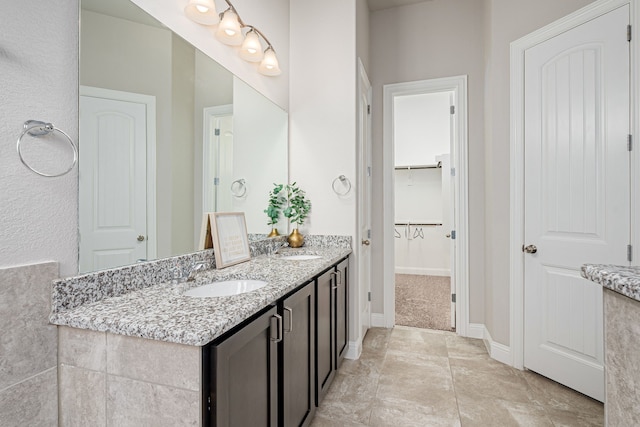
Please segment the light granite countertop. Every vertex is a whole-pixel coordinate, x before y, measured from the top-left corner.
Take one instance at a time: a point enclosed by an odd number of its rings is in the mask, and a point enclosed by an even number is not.
[[[587,264],[582,266],[582,276],[587,279],[600,284],[605,288],[612,290],[635,300],[640,301],[640,267],[636,266],[624,266],[593,264]]]
[[[282,249],[279,255],[259,255],[244,263],[218,270],[206,270],[195,276],[195,281],[178,284],[164,283],[130,291],[122,295],[107,298],[68,309],[51,312],[50,323],[67,326],[197,346],[205,345],[248,318],[275,302],[280,298],[325,270],[351,253],[351,249],[343,247],[306,247],[301,249]],[[198,298],[183,296],[184,290],[216,281],[232,279],[256,279],[268,282],[263,288],[244,294],[226,297]],[[282,259],[282,254],[288,253],[321,255],[319,259],[296,261]]]

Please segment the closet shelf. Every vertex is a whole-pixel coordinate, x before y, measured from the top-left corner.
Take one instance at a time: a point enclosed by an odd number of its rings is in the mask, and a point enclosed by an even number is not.
[[[428,169],[441,168],[442,166],[441,162],[436,163],[438,164],[430,165],[424,165],[404,166],[397,166],[396,165],[395,170],[411,170],[424,169]]]

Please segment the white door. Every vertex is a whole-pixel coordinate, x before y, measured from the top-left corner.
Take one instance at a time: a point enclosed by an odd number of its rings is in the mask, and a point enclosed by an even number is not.
[[[456,288],[455,265],[455,239],[452,239],[452,232],[455,228],[454,221],[454,202],[455,198],[453,194],[454,188],[453,178],[451,172],[450,154],[444,154],[436,158],[441,164],[442,198],[443,219],[442,224],[442,231],[447,238],[445,247],[442,249],[449,254],[449,265],[448,265],[450,281],[451,303],[450,316],[451,328],[455,330],[456,324],[456,304],[455,300]]]
[[[130,264],[147,257],[147,228],[146,109],[144,104],[86,96],[80,96],[79,172],[79,230],[80,234],[79,257],[79,272],[85,272]]]
[[[230,189],[232,183],[233,169],[233,105],[216,106],[204,108],[203,151],[203,212],[228,211],[232,210],[232,195]]]
[[[371,225],[372,183],[372,166],[371,121],[371,86],[361,63],[359,65],[359,118],[358,122],[359,130],[359,179],[360,187],[358,192],[359,200],[359,212],[360,234],[361,241],[359,259],[360,301],[359,313],[360,321],[360,336],[364,337],[371,324],[371,305],[370,301],[371,283],[371,244],[372,240],[370,235]]]
[[[630,8],[626,5],[527,50],[525,57],[525,245],[529,246],[524,263],[525,333],[524,366],[601,401],[604,396],[602,287],[580,277],[580,266],[585,263],[626,264],[630,231],[629,154],[627,150],[627,135],[629,131],[629,46],[626,37]]]

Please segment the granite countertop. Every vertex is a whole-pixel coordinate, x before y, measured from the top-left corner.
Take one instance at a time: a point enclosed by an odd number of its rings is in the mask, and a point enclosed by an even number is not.
[[[640,301],[640,267],[636,266],[622,266],[594,264],[587,264],[582,266],[582,276],[585,278],[600,284],[605,288],[612,290],[633,299]]]
[[[299,249],[282,249],[279,254],[291,253],[321,255],[319,259],[299,261],[286,260],[280,255],[260,255],[247,262],[222,269],[204,271],[195,276],[195,281],[180,284],[164,283],[155,285],[73,308],[52,313],[49,320],[53,324],[113,333],[197,346],[205,345],[244,320],[271,304],[292,290],[308,281],[351,253],[351,249],[336,247],[307,247]],[[215,281],[232,279],[255,279],[269,282],[263,288],[244,294],[226,297],[200,298],[182,296],[185,290]]]

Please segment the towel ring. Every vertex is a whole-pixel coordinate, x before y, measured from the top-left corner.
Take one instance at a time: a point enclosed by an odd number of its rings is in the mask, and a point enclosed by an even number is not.
[[[75,166],[78,160],[78,151],[70,136],[63,131],[57,128],[52,124],[34,120],[27,120],[23,126],[24,130],[18,138],[16,147],[21,163],[30,170],[38,175],[49,178],[62,176],[70,172]],[[23,139],[27,134],[33,137],[39,137],[47,135],[57,132],[66,138],[73,151],[73,163],[64,171],[57,174],[49,174],[41,172],[35,169],[28,164],[23,157],[21,145]]]
[[[351,187],[351,183],[348,178],[344,175],[341,175],[334,179],[334,180],[332,184],[332,188],[335,193],[340,196],[344,196],[348,194],[351,190],[352,186]],[[340,182],[346,187],[346,191],[342,192],[335,188],[338,181]]]
[[[232,195],[237,198],[241,198],[245,196],[247,191],[246,180],[244,179],[238,179],[234,181],[233,181],[230,187]]]

